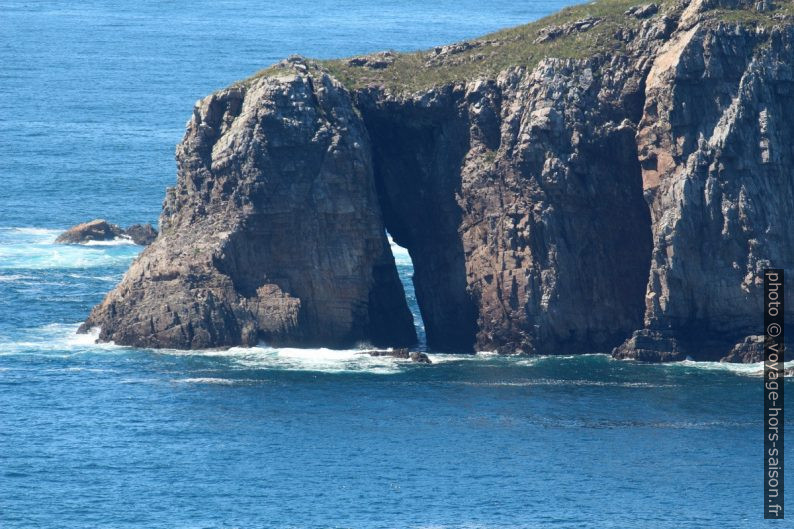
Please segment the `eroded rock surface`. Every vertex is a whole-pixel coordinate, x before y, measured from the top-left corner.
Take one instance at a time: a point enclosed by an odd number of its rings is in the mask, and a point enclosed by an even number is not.
[[[416,341],[413,322],[386,238],[374,187],[368,134],[352,106],[348,92],[327,75],[310,75],[300,60],[291,61],[289,71],[278,77],[265,77],[248,87],[232,87],[198,102],[184,139],[177,149],[179,174],[177,186],[168,191],[160,223],[162,230],[159,238],[133,264],[121,283],[92,313],[82,328],[101,327],[100,339],[123,344],[154,347],[197,348],[254,344],[262,339],[273,344],[347,346],[365,341],[377,345],[409,345]]]
[[[794,237],[789,220],[794,214],[794,152],[791,147],[794,117],[793,80],[794,35],[790,26],[763,32],[743,26],[723,24],[711,26],[697,25],[672,37],[656,57],[645,84],[645,104],[637,138],[645,194],[651,210],[654,246],[646,295],[645,328],[675,337],[680,354],[718,361],[746,336],[758,334],[763,328],[763,269],[770,267],[790,269],[794,266]],[[757,354],[730,354],[730,358],[757,362]],[[662,342],[657,360],[664,360],[669,348]],[[625,347],[620,356],[632,356]],[[794,314],[789,305],[787,315]]]

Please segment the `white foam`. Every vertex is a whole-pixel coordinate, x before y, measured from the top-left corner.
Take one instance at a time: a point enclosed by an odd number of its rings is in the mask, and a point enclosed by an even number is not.
[[[78,274],[66,274],[66,276],[75,279],[85,279],[102,281],[113,282],[117,282],[121,280],[122,275],[92,275]]]
[[[23,353],[30,354],[44,353],[49,354],[56,352],[65,353],[61,356],[67,357],[78,353],[102,350],[106,351],[123,349],[112,343],[97,343],[99,329],[91,329],[90,333],[80,334],[76,332],[80,324],[49,324],[36,328],[23,331],[24,339],[11,342],[0,343],[0,355],[10,355]]]
[[[141,249],[128,239],[120,239],[94,242],[83,245],[71,245],[53,244],[60,231],[40,228],[0,228],[0,269],[60,269],[93,268],[129,264]]]
[[[0,274],[0,282],[16,282],[18,281],[34,279],[32,276],[23,275],[15,274],[6,275]]]
[[[151,350],[152,354],[179,356],[212,357],[229,359],[237,368],[292,371],[312,371],[332,373],[353,372],[363,372],[377,374],[391,374],[400,372],[404,366],[412,364],[411,360],[388,357],[373,357],[359,349],[339,350],[324,348],[309,349],[297,348],[276,348],[263,345],[255,347],[234,347],[222,350],[183,350],[169,349]],[[100,328],[93,328],[86,334],[76,334],[79,324],[49,324],[23,333],[24,339],[0,344],[0,355],[31,354],[41,354],[64,357],[101,351],[119,353],[132,348],[117,345],[111,342],[97,343]]]
[[[688,360],[684,361],[671,363],[666,365],[681,367],[695,368],[710,371],[729,371],[739,375],[756,376],[761,376],[764,372],[764,362],[752,363],[711,362],[694,361]],[[784,362],[784,368],[790,368],[794,367],[794,361]]]
[[[410,360],[384,356],[373,357],[361,349],[297,348],[278,348],[264,345],[253,347],[234,347],[222,350],[152,350],[152,354],[225,358],[238,368],[291,371],[311,371],[331,373],[362,372],[376,374],[393,374],[401,372],[414,364]],[[94,328],[85,334],[76,334],[79,324],[49,324],[22,332],[22,340],[0,343],[0,355],[17,354],[45,354],[66,357],[73,355],[100,351],[107,352],[121,352],[130,348],[109,343],[97,343],[100,329]],[[544,356],[506,356],[491,352],[479,352],[475,354],[427,354],[434,364],[477,361],[519,366],[532,366],[538,363],[553,360],[573,360],[588,356],[599,356],[611,359],[610,355]],[[634,382],[549,379],[485,381],[475,385],[503,385],[507,386],[558,385],[636,387],[668,387],[662,384],[650,382]],[[756,376],[763,374],[763,363],[747,364],[683,361],[669,364],[634,364],[640,366],[659,368],[692,368],[709,371],[728,371],[739,375]],[[794,368],[794,361],[785,362],[785,368]],[[195,382],[200,379],[182,379]]]
[[[504,359],[508,357],[492,352],[486,352],[477,352],[473,354],[462,354],[440,353],[427,353],[432,363],[468,362],[466,361],[482,361],[495,358],[500,358]]]
[[[407,249],[395,243],[391,236],[387,235],[388,240],[391,248],[392,253],[395,259],[396,265],[412,265],[412,261],[409,253]]]
[[[45,241],[53,242],[62,231],[61,230],[44,228],[26,227],[13,227],[11,228],[0,228],[0,232],[6,232],[11,234],[15,234],[33,236],[42,241],[47,242]]]
[[[456,382],[456,384],[476,386],[493,387],[524,387],[547,386],[566,386],[589,387],[609,387],[632,388],[665,388],[678,387],[674,384],[665,384],[649,382],[630,382],[577,379],[569,380],[561,379],[538,378],[540,379],[530,379],[499,381],[477,382],[466,381]]]
[[[204,384],[227,385],[249,384],[254,383],[261,383],[261,380],[249,379],[235,379],[211,377],[197,377],[191,378],[172,379],[170,382],[182,384]]]
[[[130,238],[126,236],[122,236],[110,240],[98,241],[89,241],[81,244],[84,246],[126,246],[135,245],[134,241]]]
[[[373,357],[361,350],[337,350],[325,348],[276,348],[262,345],[255,347],[234,347],[222,350],[182,351],[168,350],[160,351],[165,354],[182,355],[194,355],[225,358],[229,359],[239,366],[250,369],[270,369],[288,371],[314,371],[330,373],[355,372],[364,372],[376,374],[392,374],[400,371],[402,365],[410,364],[409,360],[385,356]]]

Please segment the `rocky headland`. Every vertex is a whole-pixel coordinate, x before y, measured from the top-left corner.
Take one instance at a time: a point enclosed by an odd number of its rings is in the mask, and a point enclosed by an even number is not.
[[[465,42],[414,53],[387,52],[344,60],[314,61],[295,56],[197,102],[177,152],[178,182],[165,196],[159,236],[135,261],[122,281],[91,313],[82,328],[101,327],[100,340],[147,347],[198,348],[256,344],[401,347],[415,344],[416,336],[385,231],[410,252],[415,268],[414,282],[430,348],[439,351],[543,354],[601,352],[644,361],[699,360],[757,361],[762,320],[762,270],[768,267],[791,269],[794,265],[794,147],[794,9],[784,2],[730,0],[660,1],[603,0],[565,10],[537,22]],[[786,317],[794,317],[794,304],[789,295]]]

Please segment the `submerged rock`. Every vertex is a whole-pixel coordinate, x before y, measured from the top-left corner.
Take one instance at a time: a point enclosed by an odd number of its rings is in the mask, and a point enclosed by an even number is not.
[[[410,351],[406,348],[399,348],[391,350],[380,350],[366,351],[362,354],[369,354],[370,356],[377,357],[385,356],[403,359],[410,359],[412,362],[419,363],[431,364],[432,362],[426,353],[414,351]]]

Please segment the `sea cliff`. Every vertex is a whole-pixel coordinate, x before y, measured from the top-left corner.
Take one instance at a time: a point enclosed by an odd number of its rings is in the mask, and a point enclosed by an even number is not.
[[[763,1],[703,0],[649,4],[619,0],[604,0],[568,9],[535,23],[465,42],[409,54],[387,52],[331,62],[292,57],[198,102],[177,153],[178,181],[166,196],[157,240],[142,252],[122,281],[89,316],[82,329],[101,327],[100,340],[147,347],[199,348],[254,344],[407,346],[417,340],[385,232],[410,252],[415,268],[414,282],[430,349],[539,354],[611,352],[617,357],[656,361],[684,359],[759,361],[758,333],[762,331],[761,272],[766,267],[793,268],[794,236],[788,223],[794,212],[794,18],[790,8]]]

